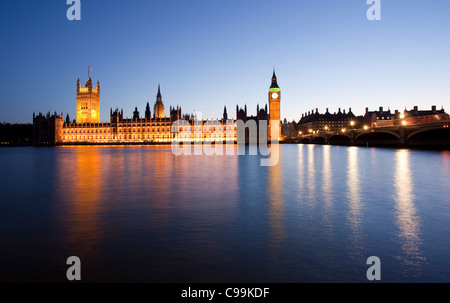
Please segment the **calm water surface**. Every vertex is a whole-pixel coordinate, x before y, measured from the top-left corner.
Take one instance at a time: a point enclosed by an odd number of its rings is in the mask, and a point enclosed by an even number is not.
[[[0,281],[66,281],[66,258],[75,255],[82,260],[82,281],[120,282],[366,282],[367,257],[378,256],[381,261],[381,277],[383,282],[450,282],[450,152],[422,151],[310,145],[281,145],[279,165],[271,167],[260,167],[260,156],[174,156],[169,146],[21,148],[0,148],[2,173],[0,177],[0,233],[1,239],[0,262]]]

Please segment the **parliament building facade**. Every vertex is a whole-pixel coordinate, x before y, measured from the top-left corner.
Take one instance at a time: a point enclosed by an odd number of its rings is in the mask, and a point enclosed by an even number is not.
[[[123,110],[110,110],[110,123],[100,123],[100,84],[98,80],[94,89],[90,77],[82,88],[79,78],[77,84],[77,119],[71,122],[68,115],[65,120],[63,114],[33,114],[33,139],[34,145],[93,144],[169,143],[175,140],[192,142],[205,141],[221,141],[226,142],[237,141],[237,124],[235,119],[229,119],[226,107],[225,106],[222,119],[208,120],[199,119],[194,115],[182,115],[181,107],[170,107],[168,116],[166,116],[160,86],[158,86],[158,90],[152,113],[148,101],[145,112],[142,117],[136,107],[132,118],[123,118]],[[271,114],[279,121],[281,92],[277,84],[277,79],[274,71],[272,79],[272,84],[269,90],[269,102]],[[267,105],[261,111],[258,104],[257,111],[257,116],[247,116],[246,106],[244,111],[236,107],[236,119],[245,121],[254,119],[270,121],[270,116],[267,112]],[[177,123],[175,128],[173,123]]]

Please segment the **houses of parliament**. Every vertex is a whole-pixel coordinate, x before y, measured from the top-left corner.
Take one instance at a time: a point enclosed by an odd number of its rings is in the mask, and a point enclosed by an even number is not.
[[[153,107],[147,102],[145,112],[142,117],[136,106],[132,118],[124,118],[123,111],[118,109],[110,109],[110,123],[100,122],[100,84],[98,80],[94,88],[90,76],[82,88],[79,78],[76,87],[77,97],[76,120],[70,121],[68,114],[64,120],[64,115],[52,114],[33,113],[33,144],[37,146],[45,145],[84,144],[110,144],[169,143],[175,140],[192,142],[205,141],[221,141],[226,142],[237,141],[237,120],[247,121],[255,120],[259,126],[259,121],[280,120],[280,108],[281,92],[277,82],[278,81],[274,70],[269,91],[268,97],[270,113],[266,104],[264,108],[257,107],[256,116],[248,116],[246,104],[243,109],[236,105],[236,120],[228,118],[227,108],[225,106],[222,119],[208,120],[199,120],[195,115],[183,114],[180,106],[170,108],[167,117],[159,84],[156,99]],[[172,128],[175,121],[184,121],[184,127]],[[270,122],[266,126],[270,129]]]

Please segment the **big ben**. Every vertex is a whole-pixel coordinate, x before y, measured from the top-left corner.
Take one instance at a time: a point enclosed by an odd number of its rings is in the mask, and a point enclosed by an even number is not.
[[[269,114],[270,118],[268,132],[269,130],[269,139],[271,139],[271,132],[270,121],[277,121],[278,129],[278,140],[281,140],[281,136],[280,117],[280,108],[281,92],[279,87],[277,83],[277,78],[274,70],[273,72],[272,81],[269,91]]]

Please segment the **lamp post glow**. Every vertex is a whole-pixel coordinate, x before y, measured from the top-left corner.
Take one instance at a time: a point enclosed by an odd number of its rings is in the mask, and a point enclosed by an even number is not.
[[[408,123],[404,120],[405,116],[403,113],[400,115],[400,116],[401,121],[402,119],[401,124],[404,126]]]

